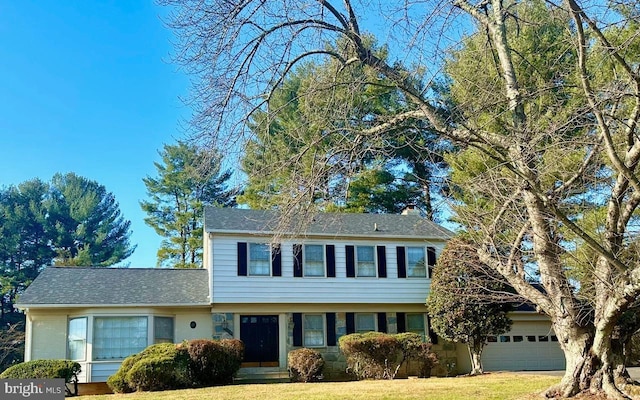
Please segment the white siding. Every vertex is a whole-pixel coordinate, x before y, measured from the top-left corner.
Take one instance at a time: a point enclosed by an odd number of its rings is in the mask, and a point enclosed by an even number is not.
[[[121,361],[117,362],[93,362],[91,365],[91,382],[106,382],[109,377],[117,372],[121,364]]]
[[[237,242],[265,242],[268,238],[214,235],[213,239],[212,254],[212,304],[230,303],[372,303],[423,304],[429,291],[430,278],[398,278],[396,246],[426,246],[435,247],[439,255],[444,242],[416,241],[402,241],[340,240],[334,239],[318,240],[288,240],[281,242],[282,262],[282,277],[237,276]],[[302,278],[293,276],[293,243],[335,245],[336,277],[316,278]],[[387,278],[346,278],[346,245],[386,246]]]

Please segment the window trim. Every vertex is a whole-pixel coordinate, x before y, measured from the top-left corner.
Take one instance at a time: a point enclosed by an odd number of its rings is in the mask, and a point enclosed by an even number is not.
[[[326,248],[326,244],[312,243],[307,243],[302,245],[302,277],[307,278],[327,278],[327,265]],[[323,275],[307,275],[307,246],[317,246],[321,247],[322,262],[323,268]]]
[[[354,254],[354,258],[355,278],[378,278],[378,268],[377,251],[377,247],[374,245],[355,245]],[[362,247],[370,247],[372,250],[373,263],[374,275],[360,275],[360,262],[358,256],[358,249]]]
[[[406,278],[415,279],[429,279],[428,272],[428,268],[427,251],[426,246],[405,246],[406,256]],[[409,254],[411,249],[422,249],[424,268],[424,275],[417,276],[410,273],[416,269],[411,267]]]
[[[303,347],[312,348],[322,348],[327,347],[327,328],[326,315],[322,313],[302,313],[302,343]],[[323,343],[320,345],[310,345],[306,343],[306,334],[305,334],[307,330],[305,326],[306,318],[308,316],[316,316],[321,318],[322,326],[322,335]]]
[[[151,315],[153,322],[153,327],[151,335],[153,340],[153,344],[164,343],[175,343],[176,331],[176,325],[174,316],[164,315]],[[158,338],[156,330],[156,320],[159,318],[170,319],[172,322],[172,330],[171,334],[172,334],[170,342],[158,342]],[[166,338],[159,338],[162,339],[168,339]]]
[[[271,244],[263,242],[247,242],[247,277],[269,277],[273,276],[272,260],[272,256],[273,248]],[[255,274],[251,273],[251,245],[259,245],[266,246],[268,253],[268,266],[269,274]]]
[[[88,351],[87,344],[89,332],[89,316],[71,316],[67,318],[66,344],[66,358],[70,360],[75,361],[82,362],[87,361]],[[72,359],[70,352],[70,325],[72,320],[79,320],[84,318],[85,322],[84,329],[83,350],[83,357],[78,359]]]

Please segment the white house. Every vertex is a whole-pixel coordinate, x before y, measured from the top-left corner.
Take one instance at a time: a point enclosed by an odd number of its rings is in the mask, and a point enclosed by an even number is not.
[[[82,363],[84,382],[101,382],[114,372],[125,357],[153,343],[201,338],[239,338],[246,344],[245,358],[241,374],[268,377],[286,376],[286,358],[288,351],[301,346],[317,348],[324,354],[329,375],[344,366],[337,348],[337,339],[345,334],[372,330],[391,333],[413,331],[439,341],[430,329],[424,305],[430,287],[430,271],[451,232],[413,213],[404,215],[356,214],[319,214],[302,229],[283,230],[274,212],[210,207],[205,210],[204,268],[199,270],[83,268],[46,268],[25,292],[16,305],[27,314],[26,360],[50,358],[70,358]],[[483,358],[486,369],[563,369],[564,359],[547,319],[531,311],[513,312],[514,324],[511,333],[490,339]],[[435,347],[439,352],[441,374],[448,369],[463,372],[470,368],[466,348],[441,341]]]

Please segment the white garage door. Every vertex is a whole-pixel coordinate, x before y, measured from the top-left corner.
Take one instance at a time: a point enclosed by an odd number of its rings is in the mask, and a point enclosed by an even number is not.
[[[522,370],[561,370],[565,368],[565,359],[556,337],[550,327],[550,323],[536,322],[514,322],[511,331],[503,335],[489,338],[489,343],[485,346],[482,357],[483,366],[486,371],[507,370],[517,371]]]

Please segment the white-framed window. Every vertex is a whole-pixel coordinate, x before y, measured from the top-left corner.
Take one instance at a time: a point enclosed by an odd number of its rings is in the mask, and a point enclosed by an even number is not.
[[[161,343],[174,343],[174,319],[171,317],[154,317],[154,344]]]
[[[424,247],[407,247],[407,277],[421,277],[423,278],[427,276],[426,262],[425,251]]]
[[[356,333],[362,333],[366,332],[377,331],[376,326],[376,313],[355,313],[355,329]]]
[[[148,318],[145,316],[131,316],[105,317],[95,316],[93,326],[93,360],[106,360],[123,359],[132,354],[138,353],[147,347],[149,334],[148,329]]]
[[[375,257],[375,251],[374,246],[356,246],[356,271],[357,277],[377,277],[377,271]]]
[[[248,275],[253,276],[269,276],[271,273],[271,248],[269,244],[263,243],[249,243],[248,250]]]
[[[324,253],[325,253],[323,245],[308,244],[304,246],[304,258],[303,271],[305,277],[325,277],[325,264]]]
[[[321,347],[325,346],[325,319],[323,314],[303,314],[303,345],[306,347]]]
[[[69,319],[68,323],[67,348],[67,359],[74,361],[84,361],[86,357],[87,322],[87,317],[77,317]]]
[[[420,313],[407,313],[406,316],[406,332],[410,332],[418,334],[425,340],[426,339],[425,324],[425,318],[424,314]]]

